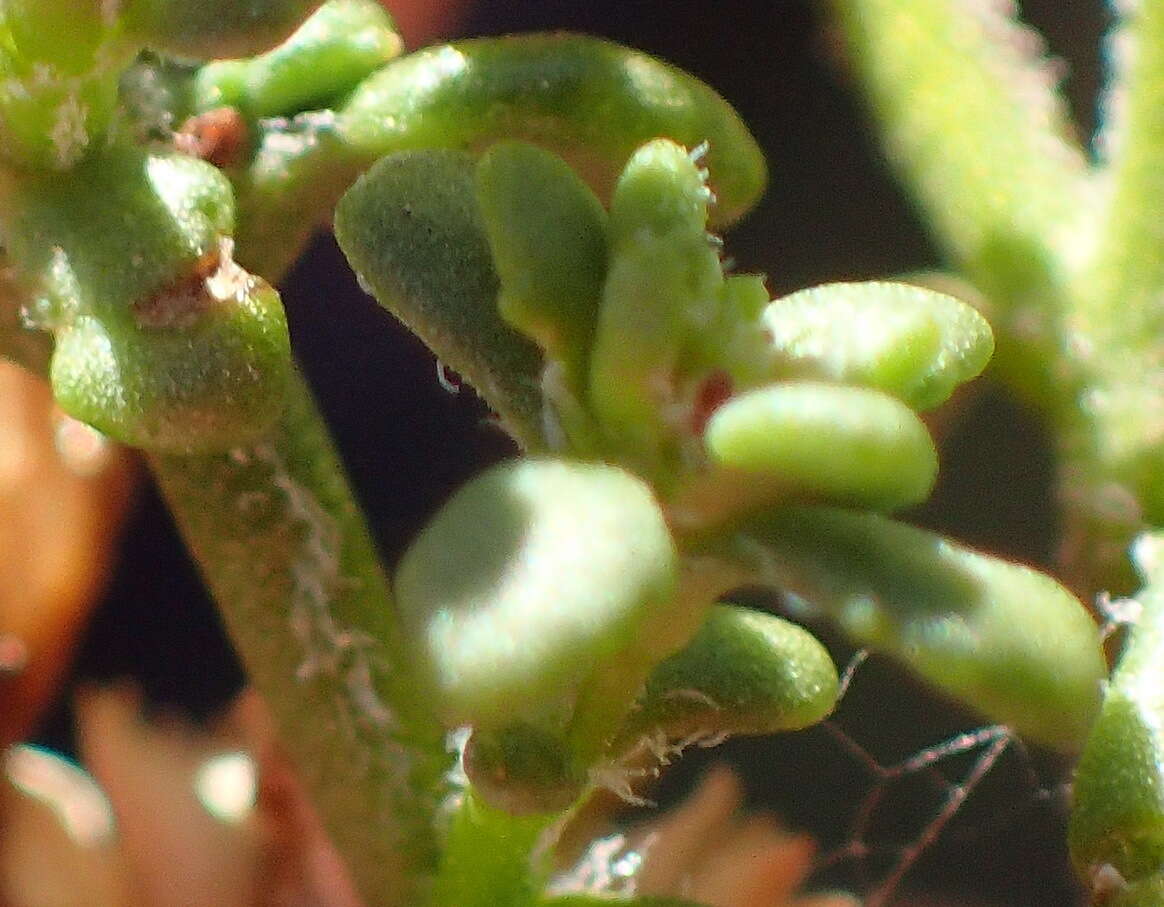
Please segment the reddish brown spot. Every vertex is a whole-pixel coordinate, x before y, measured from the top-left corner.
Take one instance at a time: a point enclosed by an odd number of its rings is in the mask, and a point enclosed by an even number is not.
[[[691,430],[697,437],[702,435],[709,419],[717,408],[729,399],[733,392],[732,377],[722,370],[715,370],[702,380],[696,391],[691,411]]]
[[[242,163],[247,150],[248,138],[247,124],[243,116],[235,107],[223,106],[191,117],[184,122],[174,136],[175,147],[182,152],[202,159],[221,169],[233,167]]]
[[[142,327],[157,329],[185,327],[195,323],[213,301],[206,287],[206,281],[217,269],[222,258],[217,247],[196,261],[188,273],[149,296],[134,303],[132,309],[137,324]]]

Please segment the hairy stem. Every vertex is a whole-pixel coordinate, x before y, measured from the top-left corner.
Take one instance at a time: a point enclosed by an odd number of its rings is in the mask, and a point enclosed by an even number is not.
[[[377,905],[416,903],[416,890],[435,867],[437,851],[431,819],[442,795],[442,777],[448,763],[441,729],[424,710],[381,566],[324,425],[301,378],[295,378],[285,413],[264,440],[217,456],[151,456],[150,464],[217,600],[253,683],[266,698],[287,748],[366,900]]]

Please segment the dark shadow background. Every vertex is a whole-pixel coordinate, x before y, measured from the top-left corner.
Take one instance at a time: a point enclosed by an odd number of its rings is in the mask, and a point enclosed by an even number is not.
[[[739,270],[765,272],[773,295],[829,280],[882,276],[936,266],[940,260],[882,158],[857,97],[848,83],[822,6],[802,0],[686,4],[597,0],[488,1],[461,23],[465,35],[562,28],[604,35],[659,55],[707,80],[737,107],[768,153],[772,186],[759,208],[726,241]],[[469,390],[453,395],[441,388],[428,351],[358,290],[329,236],[315,242],[284,284],[296,347],[322,403],[389,563],[449,492],[487,464],[513,452]],[[74,683],[132,675],[155,705],[207,717],[225,704],[242,683],[241,672],[155,491],[141,493],[123,540],[121,564],[92,622],[74,668]],[[1063,765],[1037,752],[1028,759],[1005,756],[908,878],[899,903],[936,903],[930,892],[946,891],[944,902],[1020,905],[1068,905],[1079,901],[1063,850]],[[934,501],[912,517],[981,547],[1035,564],[1048,564],[1054,544],[1055,515],[1050,494],[1051,457],[1039,426],[1018,404],[992,389],[943,445],[943,476]],[[791,826],[811,830],[827,849],[840,844],[870,777],[829,733],[819,730],[775,738],[738,741],[714,753],[742,767],[752,803],[776,811]],[[885,764],[980,723],[925,692],[889,664],[873,660],[862,667],[837,716],[838,725]],[[1090,134],[1099,63],[1098,37],[1107,24],[1099,2],[1028,0],[1023,13],[1046,34],[1053,53],[1070,61],[1065,86],[1085,135]],[[877,842],[889,847],[909,841],[938,809],[941,794],[917,778],[892,789],[874,827]],[[695,751],[664,781],[656,795],[663,803],[675,799],[713,755]],[[41,740],[62,748],[70,745],[67,689],[42,729]],[[860,867],[851,865],[819,881],[863,887]],[[849,650],[823,627],[843,665]],[[965,758],[947,767],[952,778],[964,775],[969,763]],[[874,858],[865,868],[874,880],[887,864]]]

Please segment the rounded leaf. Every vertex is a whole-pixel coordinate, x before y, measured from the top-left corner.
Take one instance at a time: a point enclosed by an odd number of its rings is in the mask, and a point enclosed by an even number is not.
[[[225,449],[257,436],[281,411],[290,365],[290,346],[286,320],[276,291],[232,261],[233,198],[228,181],[214,166],[187,156],[113,146],[63,174],[21,180],[15,190],[19,203],[3,213],[6,242],[26,284],[39,292],[37,315],[57,337],[50,368],[56,399],[68,413],[127,444],[174,453]]]
[[[738,115],[723,98],[694,77],[647,55],[597,38],[565,34],[528,34],[510,37],[479,39],[425,49],[396,60],[364,82],[340,112],[341,128],[351,145],[373,158],[398,150],[422,148],[479,149],[505,138],[531,141],[559,154],[577,168],[601,199],[608,199],[617,176],[636,147],[662,135],[690,149],[707,142],[709,149],[704,160],[717,201],[710,216],[717,226],[734,222],[756,203],[764,187],[766,174],[762,153]]]
[[[776,478],[789,490],[842,503],[891,510],[925,500],[937,474],[937,455],[927,430],[915,414],[900,401],[876,390],[811,382],[792,382],[754,389],[728,400],[712,414],[703,435],[710,458],[722,466]]]
[[[605,465],[534,459],[504,463],[477,477],[450,499],[404,555],[396,575],[397,601],[416,640],[421,670],[429,673],[436,707],[450,724],[505,725],[569,694],[606,657],[625,647],[650,612],[669,600],[675,584],[676,554],[667,525],[649,487],[627,472]]]
[[[1106,666],[1097,628],[1086,608],[1067,590],[1043,573],[970,550],[939,536],[872,514],[824,508],[789,507],[748,522],[745,532],[768,553],[756,563],[757,580],[797,594],[826,611],[855,642],[894,655],[930,682],[1033,741],[1070,752],[1078,750],[1098,713]]]
[[[576,376],[589,350],[607,264],[606,213],[595,195],[562,159],[533,145],[519,142],[501,142],[489,149],[480,160],[475,173],[477,198],[501,286],[499,309],[504,320],[538,343],[547,354],[572,366]]]
[[[122,443],[152,451],[181,454],[224,450],[253,439],[265,431],[282,411],[290,367],[289,334],[279,294],[269,285],[232,264],[227,275],[218,272],[199,280],[199,286],[168,289],[150,305],[179,308],[191,322],[158,328],[129,326],[84,316],[58,331],[50,372],[54,395],[64,411]]]
[[[916,409],[927,409],[944,401],[957,385],[981,373],[993,351],[993,336],[985,319],[975,309],[946,294],[903,283],[864,282],[827,284],[803,290],[773,301],[764,311],[763,322],[771,338],[772,377],[826,380],[875,388],[891,394]]]
[[[501,419],[508,431],[528,448],[545,448],[541,390],[542,356],[535,344],[504,321],[497,310],[498,281],[475,194],[473,157],[460,152],[435,150],[398,153],[381,159],[353,184],[336,207],[334,222],[336,238],[362,285],[408,326],[448,365],[466,378]]]
[[[569,808],[578,798],[586,781],[585,775],[574,772],[568,749],[561,740],[533,725],[519,722],[499,729],[478,729],[471,734],[464,750],[462,764],[474,792],[483,802],[512,816],[536,814],[553,814]]]
[[[837,671],[825,647],[806,630],[777,616],[734,605],[715,605],[700,629],[683,649],[656,666],[636,707],[616,740],[615,749],[661,733],[670,739],[727,734],[765,734],[802,728],[820,721],[833,710],[838,690]]]
[[[287,38],[304,20],[322,4],[323,0],[201,0],[197,3],[186,0],[133,0],[126,11],[126,22],[133,36],[151,49],[173,56],[197,59],[218,59],[251,56],[268,50]]]
[[[638,148],[630,158],[618,179],[611,202],[610,224],[611,242],[615,249],[628,242],[634,242],[645,235],[658,237],[671,236],[694,237],[703,242],[705,237],[711,193],[706,184],[706,173],[700,171],[685,148],[668,139],[655,139]]]

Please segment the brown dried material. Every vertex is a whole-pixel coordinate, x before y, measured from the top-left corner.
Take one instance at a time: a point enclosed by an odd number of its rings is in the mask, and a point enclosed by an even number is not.
[[[222,265],[224,257],[222,248],[216,247],[199,258],[187,274],[150,295],[135,302],[132,307],[134,319],[140,327],[151,329],[183,329],[195,324],[217,300],[208,290],[207,282]]]
[[[0,748],[22,737],[54,692],[81,626],[105,577],[131,485],[130,459],[121,449],[57,411],[46,384],[15,365],[0,360],[0,550],[5,554],[0,560]]]
[[[174,144],[178,151],[204,160],[220,169],[226,169],[238,166],[244,163],[249,147],[249,132],[245,118],[236,108],[225,106],[212,109],[188,118],[174,134]]]
[[[254,694],[245,692],[225,719],[205,728],[172,716],[144,718],[139,693],[130,685],[84,691],[76,702],[79,748],[92,777],[56,756],[30,747],[13,747],[0,771],[0,899],[2,907],[147,907],[362,907],[342,864],[276,742],[266,709]]]

